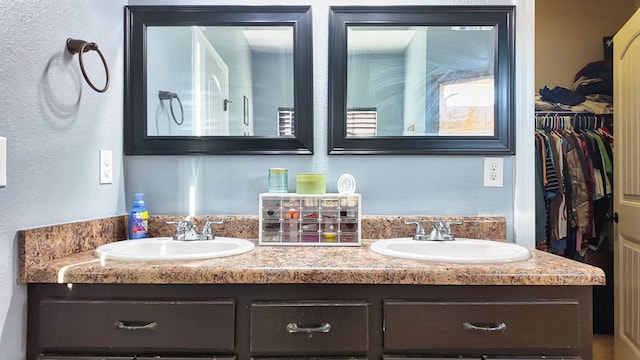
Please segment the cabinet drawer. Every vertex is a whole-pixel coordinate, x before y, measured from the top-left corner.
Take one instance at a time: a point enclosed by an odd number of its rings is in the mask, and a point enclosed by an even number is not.
[[[40,304],[39,337],[42,349],[88,349],[109,348],[142,350],[147,349],[159,350],[168,349],[208,350],[233,349],[235,329],[235,302],[231,300],[207,301],[109,301],[45,299]]]
[[[465,302],[418,302],[384,301],[384,348],[388,350],[397,350],[471,349],[475,350],[490,349],[574,349],[580,347],[580,307],[578,301],[561,300],[557,301]]]
[[[487,360],[583,360],[579,357],[569,356],[545,356],[547,355],[539,356],[519,356],[515,357],[493,356],[484,356],[484,355],[479,359]],[[453,358],[449,356],[447,357],[417,357],[395,356],[387,356],[385,355],[381,358],[384,360],[455,360],[478,360],[479,358],[477,356],[472,358],[464,357],[457,357]]]
[[[123,357],[115,357],[93,356],[87,356],[83,355],[81,356],[39,356],[36,360],[132,360],[131,356]],[[179,357],[172,356],[164,357],[145,357],[135,356],[133,359],[138,360],[235,360],[236,358],[232,356],[228,356],[222,357],[218,356],[196,357]]]
[[[369,345],[368,329],[369,305],[366,301],[359,302],[318,302],[274,303],[268,302],[251,304],[251,352],[265,354],[326,354],[367,353]]]

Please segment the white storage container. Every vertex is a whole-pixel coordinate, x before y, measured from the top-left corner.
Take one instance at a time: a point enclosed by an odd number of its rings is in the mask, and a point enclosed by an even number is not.
[[[264,245],[332,246],[361,246],[361,194],[295,194],[289,193],[283,194],[265,193],[260,195],[259,244]]]

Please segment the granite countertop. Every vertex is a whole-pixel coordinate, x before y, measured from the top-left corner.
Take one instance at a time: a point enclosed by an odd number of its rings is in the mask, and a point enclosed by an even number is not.
[[[96,244],[75,245],[68,253],[48,258],[42,254],[52,252],[46,248],[46,240],[55,240],[56,236],[37,228],[42,234],[29,230],[19,233],[19,282],[30,283],[89,283],[134,284],[265,284],[273,283],[376,284],[457,285],[574,285],[581,286],[602,285],[606,282],[604,272],[599,268],[531,248],[532,258],[526,261],[498,264],[460,264],[438,263],[395,258],[377,254],[370,250],[370,244],[375,240],[363,240],[362,246],[334,247],[277,246],[257,245],[253,251],[240,255],[204,260],[172,262],[128,262],[96,259],[91,252]],[[114,218],[111,225],[105,225],[105,221],[99,221],[99,226],[108,228],[115,227],[117,232],[122,231],[119,218]],[[49,234],[40,246],[33,246],[33,240],[45,233]]]
[[[246,284],[285,283],[384,284],[461,285],[591,285],[604,283],[604,275],[600,269],[554,255],[534,250],[532,260],[503,264],[446,264],[393,258],[373,253],[369,248],[371,240],[365,240],[361,247],[316,247],[258,246],[251,252],[235,256],[205,260],[173,262],[127,262],[96,259],[89,251],[46,262],[31,269],[31,281],[50,283],[120,283],[143,284],[217,284],[240,283]]]

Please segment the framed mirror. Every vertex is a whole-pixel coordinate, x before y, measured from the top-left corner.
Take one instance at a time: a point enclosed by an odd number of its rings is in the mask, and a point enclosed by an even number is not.
[[[335,6],[330,8],[329,36],[329,154],[424,154],[505,155],[514,153],[514,7],[420,6]]]
[[[130,6],[125,8],[125,98],[124,131],[125,155],[218,154],[313,154],[312,36],[310,6]]]

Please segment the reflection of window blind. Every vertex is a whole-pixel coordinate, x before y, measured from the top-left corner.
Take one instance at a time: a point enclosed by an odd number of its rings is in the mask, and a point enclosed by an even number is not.
[[[295,135],[294,130],[294,108],[288,108],[278,107],[278,136],[291,136]]]
[[[347,136],[375,136],[377,133],[377,108],[352,108],[347,110],[346,128]]]

